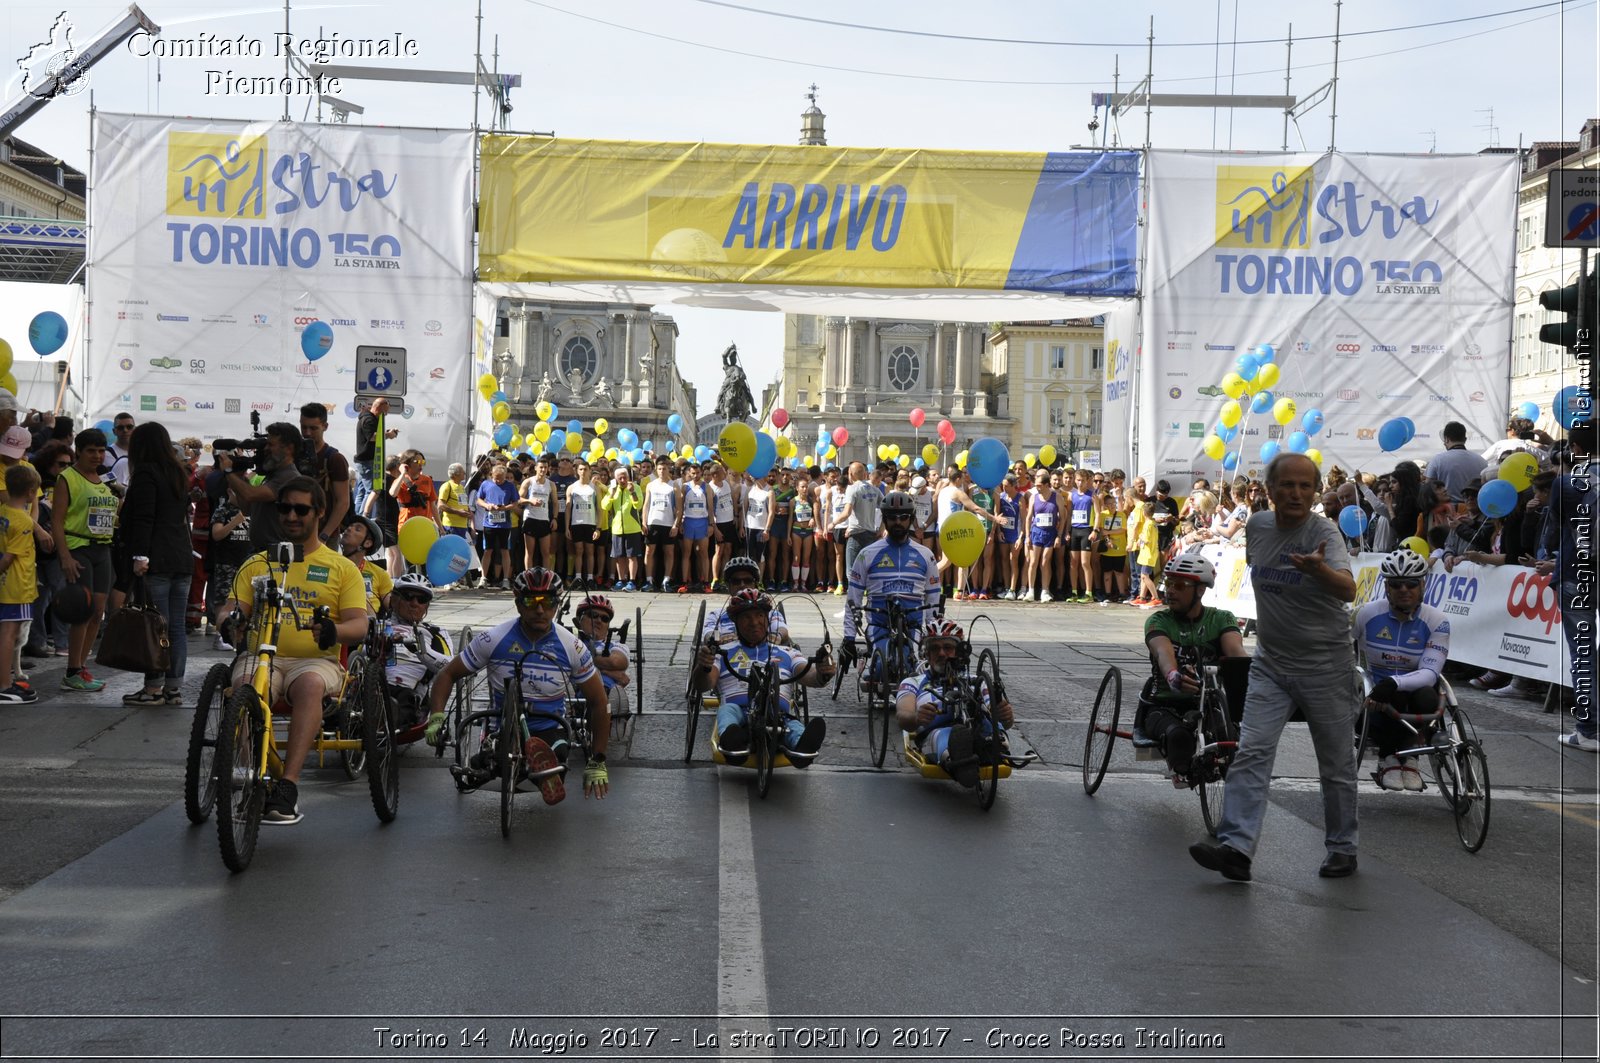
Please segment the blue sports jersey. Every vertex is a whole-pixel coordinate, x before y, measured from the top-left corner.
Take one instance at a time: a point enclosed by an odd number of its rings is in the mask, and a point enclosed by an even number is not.
[[[910,539],[898,545],[888,538],[872,542],[860,552],[850,573],[844,622],[844,638],[851,639],[857,635],[856,614],[866,600],[869,632],[882,635],[883,606],[889,597],[900,597],[913,609],[920,604],[925,607],[912,613],[911,618],[916,629],[936,615],[942,600],[937,563],[928,549]]]
[[[1450,627],[1448,618],[1436,608],[1421,604],[1412,619],[1402,622],[1392,615],[1388,601],[1380,599],[1364,606],[1356,612],[1352,622],[1353,632],[1373,679],[1393,678],[1400,691],[1411,691],[1433,687],[1438,683],[1448,654]]]
[[[736,641],[738,637],[734,621],[725,610],[708,611],[702,631],[702,639],[714,642],[729,643]],[[780,642],[790,633],[781,607],[774,605],[769,615],[769,638]]]
[[[776,666],[779,680],[790,680],[806,660],[786,648],[768,643],[752,647],[736,640],[733,645],[724,647],[729,661],[718,661],[719,672],[716,687],[717,693],[723,705],[745,705],[748,701],[748,689],[747,676],[753,663],[770,663]],[[778,687],[780,708],[786,714],[789,710],[788,684]]]
[[[514,618],[476,635],[459,653],[463,663],[474,673],[487,668],[492,705],[498,707],[503,689],[525,654],[536,649],[539,653],[522,661],[521,680],[525,706],[537,712],[558,715],[564,714],[568,675],[576,687],[597,673],[592,656],[578,635],[557,625],[536,641],[524,629],[519,618]]]

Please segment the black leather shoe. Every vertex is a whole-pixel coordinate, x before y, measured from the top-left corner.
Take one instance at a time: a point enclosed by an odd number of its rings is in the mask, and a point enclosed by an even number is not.
[[[1331,878],[1347,877],[1355,873],[1357,869],[1357,858],[1355,854],[1334,852],[1327,855],[1320,868],[1319,873],[1320,877]]]
[[[1227,845],[1209,841],[1204,841],[1190,845],[1189,852],[1196,862],[1207,869],[1220,872],[1225,878],[1234,881],[1251,881],[1251,858]]]

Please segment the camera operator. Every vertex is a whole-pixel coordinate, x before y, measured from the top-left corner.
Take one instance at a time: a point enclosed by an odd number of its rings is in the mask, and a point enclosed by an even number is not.
[[[290,422],[274,422],[267,427],[253,454],[242,448],[234,451],[232,457],[233,470],[227,475],[227,484],[241,505],[249,514],[251,543],[257,550],[283,539],[276,503],[283,486],[301,474],[295,463],[295,457],[302,445],[302,437],[298,428]],[[244,474],[252,468],[264,478],[258,484]]]

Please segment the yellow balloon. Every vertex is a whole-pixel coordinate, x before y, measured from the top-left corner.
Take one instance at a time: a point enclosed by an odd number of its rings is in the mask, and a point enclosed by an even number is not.
[[[909,455],[901,454],[894,459],[900,467],[904,468],[909,466],[911,460]]]
[[[1226,444],[1222,439],[1214,434],[1210,434],[1204,438],[1202,448],[1207,457],[1220,462],[1226,453]]]
[[[496,424],[508,421],[511,414],[511,410],[509,404],[503,401],[494,404],[491,411],[493,420]]]
[[[538,419],[542,421],[548,421],[551,413],[551,406],[549,402],[545,401],[541,401],[536,405],[535,409]]]
[[[1027,468],[1031,469],[1035,467],[1037,460],[1037,456],[1033,453],[1030,452],[1026,454],[1025,453],[1024,462]]]
[[[429,549],[439,536],[438,530],[431,520],[414,518],[407,521],[399,530],[398,544],[405,559],[410,563],[421,565],[426,563]]]
[[[968,450],[963,450],[956,455],[955,462],[956,466],[963,470],[966,468],[968,457]]]
[[[536,440],[528,444],[528,449],[531,454],[538,456],[544,452],[544,444]]]
[[[1519,492],[1528,488],[1531,484],[1531,479],[1538,471],[1538,461],[1533,455],[1525,451],[1509,454],[1500,464],[1498,470],[1498,478],[1510,482]]]
[[[1310,448],[1303,453],[1319,467],[1323,464],[1323,456],[1320,450],[1316,448]]]
[[[1400,545],[1411,550],[1415,553],[1424,558],[1429,558],[1431,553],[1428,543],[1424,539],[1419,536],[1412,536],[1402,541]]]
[[[1038,459],[1039,463],[1047,468],[1054,465],[1058,455],[1055,447],[1048,443],[1040,447],[1038,454]]]
[[[545,442],[549,439],[551,432],[550,425],[546,422],[540,421],[533,430],[533,434],[536,439],[541,442]]]
[[[812,468],[815,464],[815,459],[813,455],[806,455],[803,460],[803,463],[806,468]]]
[[[567,436],[565,447],[572,454],[579,454],[582,449],[582,436],[578,433],[572,433]]]
[[[731,423],[724,428],[718,438],[718,448],[723,462],[729,469],[742,472],[749,467],[755,458],[757,441],[755,432],[750,426],[740,423]]]
[[[1259,368],[1253,382],[1257,389],[1268,389],[1274,387],[1280,379],[1281,371],[1277,363],[1267,363]]]
[[[607,419],[603,417],[596,420],[594,427],[596,436],[604,436],[608,430],[609,426]]]
[[[0,375],[0,387],[9,392],[14,396],[19,393],[19,388],[18,383],[12,373],[8,371]]]
[[[1298,411],[1296,403],[1292,399],[1284,397],[1277,400],[1272,409],[1272,413],[1276,422],[1281,425],[1288,425],[1296,416]]]
[[[794,455],[796,451],[795,445],[792,439],[785,435],[779,435],[776,440],[776,450],[779,457],[786,459]]]
[[[986,538],[982,524],[977,516],[966,510],[960,510],[947,518],[939,534],[942,553],[955,565],[962,568],[969,567],[981,557]],[[957,459],[959,464],[965,456],[965,452]]]
[[[921,454],[925,464],[932,466],[936,465],[939,457],[938,448],[935,444],[930,443],[923,446]]]
[[[486,396],[498,390],[498,381],[492,373],[484,373],[478,378],[477,385],[478,391]]]
[[[9,344],[4,340],[0,338],[0,371],[9,374],[13,364],[14,358],[14,354]]]
[[[824,459],[828,461],[832,461],[836,459],[838,455],[838,451],[836,446],[830,444],[824,454]]]
[[[519,433],[513,433],[509,442],[509,447],[513,450],[520,448],[524,442],[524,437]]]
[[[1229,372],[1220,380],[1220,385],[1224,393],[1231,399],[1237,400],[1248,390],[1244,379],[1238,374],[1234,372]]]
[[[605,458],[610,461],[614,461],[618,459],[619,452],[615,447],[609,448],[605,451]]]
[[[1223,404],[1219,413],[1219,421],[1225,427],[1231,428],[1237,425],[1242,418],[1243,412],[1239,404],[1234,401],[1228,401]]]
[[[889,444],[889,455],[890,459],[897,460],[901,457],[901,448],[896,444]]]

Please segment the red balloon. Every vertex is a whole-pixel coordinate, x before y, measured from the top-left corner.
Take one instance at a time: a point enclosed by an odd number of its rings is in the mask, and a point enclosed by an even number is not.
[[[914,408],[909,415],[909,423],[915,428],[920,428],[925,422],[926,412],[921,408]]]
[[[849,437],[849,432],[847,428],[841,425],[834,429],[831,437],[835,446],[842,447],[847,444]]]
[[[782,408],[778,408],[773,411],[771,417],[772,423],[776,428],[781,429],[787,426],[790,418],[786,410]]]
[[[939,424],[937,429],[940,439],[947,445],[953,443],[956,437],[955,429],[949,420],[942,420]]]

